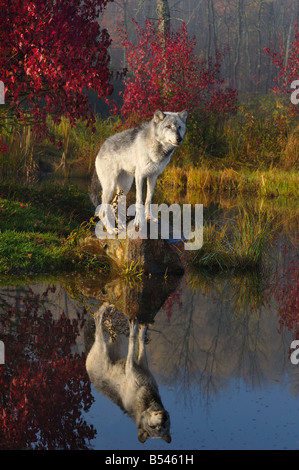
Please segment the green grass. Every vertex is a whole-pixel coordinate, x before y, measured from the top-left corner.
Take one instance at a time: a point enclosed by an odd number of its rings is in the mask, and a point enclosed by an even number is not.
[[[0,273],[8,273],[12,274],[44,272],[50,272],[54,270],[68,269],[66,265],[70,263],[70,257],[67,248],[62,239],[55,234],[46,233],[18,232],[8,230],[0,234],[0,261],[1,259]]]
[[[139,280],[143,277],[144,271],[138,262],[133,261],[129,264],[128,262],[126,265],[123,269],[121,273],[121,277],[126,280],[129,281]]]
[[[0,274],[28,274],[88,270],[108,271],[107,261],[82,251],[74,241],[77,232],[82,233],[82,221],[90,219],[93,215],[93,209],[86,194],[73,187],[47,186],[36,188],[5,183],[0,185]]]

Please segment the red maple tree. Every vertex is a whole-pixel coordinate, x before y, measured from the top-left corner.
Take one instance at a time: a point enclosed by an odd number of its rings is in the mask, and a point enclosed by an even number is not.
[[[120,109],[115,106],[114,113],[121,112],[122,117],[131,125],[138,123],[140,120],[150,118],[157,108],[172,111],[180,111],[187,108],[189,112],[196,110],[203,112],[215,112],[219,114],[226,114],[235,110],[237,94],[236,90],[226,87],[223,78],[220,78],[220,71],[224,53],[217,52],[216,60],[200,60],[194,52],[195,38],[189,38],[185,23],[177,32],[172,32],[162,38],[153,22],[147,20],[144,27],[139,26],[136,21],[137,42],[133,43],[126,34],[120,31],[122,44],[126,48],[128,71],[124,79],[125,89],[123,93],[123,103]]]
[[[89,120],[93,120],[93,114],[89,107],[87,95],[82,92],[87,89],[94,89],[100,97],[106,97],[111,91],[108,48],[111,42],[107,30],[99,27],[98,16],[109,0],[13,0],[0,0],[0,78],[5,84],[6,102],[15,117],[25,120],[28,116],[33,117],[35,123],[44,123],[48,112],[57,120],[64,114],[72,122],[80,117]]]

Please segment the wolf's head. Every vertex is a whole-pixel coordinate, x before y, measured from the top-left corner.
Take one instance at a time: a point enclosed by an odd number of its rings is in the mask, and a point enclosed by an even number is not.
[[[155,136],[158,141],[162,144],[170,144],[175,147],[180,145],[184,137],[186,130],[186,122],[188,115],[188,111],[186,110],[177,113],[171,112],[164,112],[157,110],[154,114],[153,120],[155,125]]]
[[[141,413],[140,421],[138,427],[138,440],[142,443],[144,443],[148,437],[153,438],[160,438],[169,443],[171,442],[170,429],[170,418],[168,412],[164,409],[154,410],[150,408]]]

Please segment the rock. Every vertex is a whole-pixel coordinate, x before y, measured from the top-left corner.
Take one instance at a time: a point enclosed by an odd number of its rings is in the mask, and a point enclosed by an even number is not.
[[[108,257],[117,268],[122,269],[128,266],[133,262],[138,263],[138,267],[143,270],[145,274],[183,274],[184,270],[183,265],[177,251],[179,245],[174,243],[170,244],[166,239],[134,239],[130,238],[122,239],[98,239],[95,235],[86,237],[81,243],[82,249],[90,253]]]

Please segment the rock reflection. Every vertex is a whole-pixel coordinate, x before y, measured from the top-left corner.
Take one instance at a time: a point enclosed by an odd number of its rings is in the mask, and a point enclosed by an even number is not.
[[[167,443],[171,443],[170,428],[170,418],[162,403],[157,384],[148,367],[145,347],[146,325],[139,323],[137,318],[130,318],[129,323],[129,340],[126,358],[122,357],[120,336],[115,337],[115,332],[113,328],[113,315],[116,311],[115,306],[105,302],[94,315],[96,327],[95,340],[86,360],[86,366],[90,379],[98,391],[117,405],[133,419],[138,429],[138,441],[144,443],[148,437],[164,439]],[[109,341],[105,339],[103,327],[105,322],[109,334]],[[138,354],[135,358],[137,334],[138,332]],[[106,322],[103,318],[108,315]]]
[[[115,305],[118,311],[130,318],[138,318],[140,322],[153,322],[156,315],[165,302],[176,289],[183,277],[176,275],[170,275],[166,278],[161,276],[145,277],[141,280],[133,284],[124,279],[120,278],[112,280],[104,285],[99,286],[97,279],[89,279],[84,281],[80,286],[80,290],[84,296],[104,302],[105,301]]]

